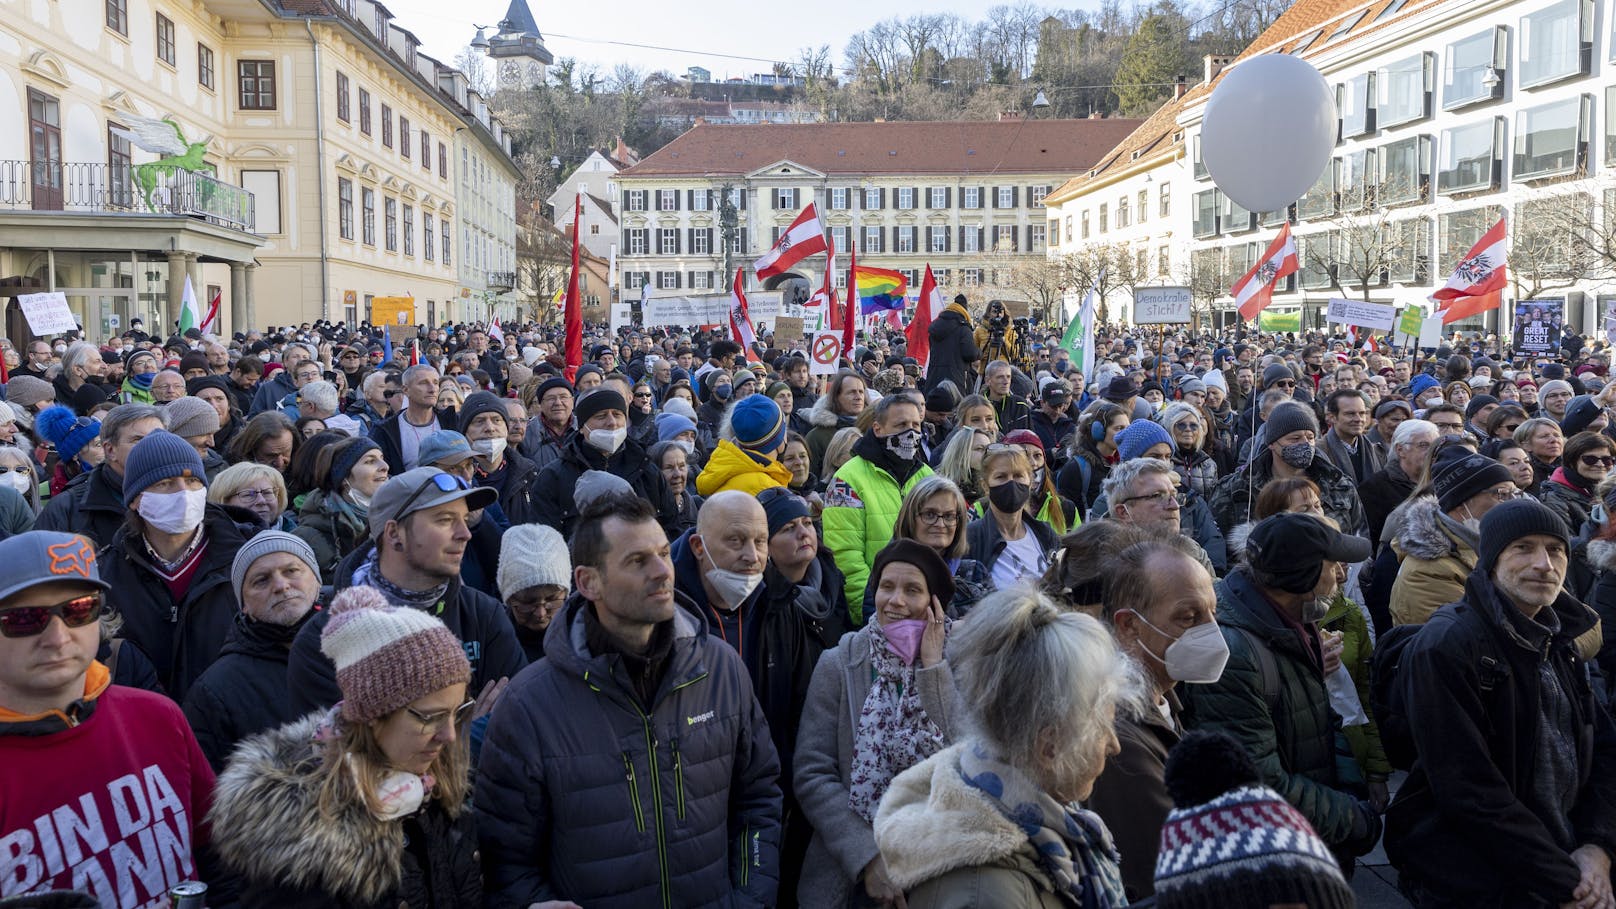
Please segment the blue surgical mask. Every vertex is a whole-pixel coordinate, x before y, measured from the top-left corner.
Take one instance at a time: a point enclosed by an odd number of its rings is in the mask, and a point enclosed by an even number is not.
[[[713,388],[713,395],[715,399],[722,401],[726,401],[731,397],[733,390],[732,384],[717,384]]]

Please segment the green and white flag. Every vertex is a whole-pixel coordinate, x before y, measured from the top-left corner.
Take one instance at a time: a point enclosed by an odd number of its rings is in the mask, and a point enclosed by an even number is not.
[[[184,282],[178,329],[180,335],[192,328],[200,326],[202,319],[189,274]]]
[[[1070,355],[1075,366],[1087,381],[1092,380],[1094,365],[1095,326],[1098,291],[1097,284],[1102,279],[1097,277],[1095,286],[1090,287],[1077,313],[1070,323],[1060,344]]]

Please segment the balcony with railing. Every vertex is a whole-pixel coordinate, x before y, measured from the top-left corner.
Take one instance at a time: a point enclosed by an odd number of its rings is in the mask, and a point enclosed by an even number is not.
[[[497,293],[505,293],[511,291],[516,286],[516,276],[514,272],[504,271],[489,271],[486,282],[488,290]]]
[[[0,160],[0,210],[27,210],[45,212],[154,214],[190,217],[250,233],[255,229],[255,204],[252,192],[205,174],[174,169],[145,171],[151,175],[150,194],[138,181],[143,165]]]

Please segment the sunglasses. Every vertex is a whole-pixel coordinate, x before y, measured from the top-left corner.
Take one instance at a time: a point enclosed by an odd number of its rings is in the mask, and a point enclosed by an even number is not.
[[[101,617],[104,608],[101,593],[93,593],[73,598],[50,606],[20,607],[0,611],[0,636],[7,638],[25,638],[39,635],[46,629],[53,617],[59,617],[68,628],[78,628],[91,624]]]
[[[1579,459],[1584,466],[1596,466],[1608,469],[1616,464],[1616,457],[1608,456],[1584,455]]]
[[[1293,380],[1280,380],[1273,383],[1273,387],[1286,388],[1294,388],[1298,384]]]
[[[432,476],[429,483],[420,485],[404,502],[396,511],[394,520],[401,521],[408,515],[410,506],[421,497],[424,492],[433,487],[442,492],[448,493],[471,489],[469,483],[459,475],[448,473],[440,473]]]
[[[1191,421],[1181,421],[1174,424],[1174,430],[1178,432],[1189,432],[1198,431],[1202,428],[1199,423]]]

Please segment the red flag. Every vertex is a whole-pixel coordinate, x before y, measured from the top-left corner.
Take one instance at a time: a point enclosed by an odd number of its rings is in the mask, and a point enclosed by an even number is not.
[[[738,265],[732,289],[733,299],[729,314],[729,325],[733,340],[743,348],[744,356],[748,362],[762,362],[755,348],[756,336],[749,314],[748,304],[744,292],[744,267]]]
[[[1433,293],[1431,299],[1441,301],[1469,297],[1480,297],[1503,290],[1507,283],[1507,232],[1503,217],[1485,233],[1460,261],[1444,286]]]
[[[1484,295],[1455,297],[1447,300],[1447,308],[1440,310],[1443,324],[1449,324],[1500,307],[1503,301],[1502,289]]]
[[[856,242],[850,241],[850,249],[849,292],[847,296],[848,303],[843,308],[843,331],[842,342],[843,354],[851,363],[856,332],[855,320],[857,307],[851,302],[857,297],[856,278]],[[827,281],[833,280],[827,276]]]
[[[215,293],[210,302],[208,311],[198,329],[206,334],[217,318],[220,310],[222,291]]]
[[[810,203],[781,235],[772,248],[753,264],[759,280],[784,273],[798,262],[812,255],[828,251],[822,225],[814,203]]]
[[[923,276],[914,317],[905,330],[907,355],[916,359],[924,376],[929,358],[929,329],[935,313],[940,313],[943,307],[942,299],[928,262]]]
[[[570,382],[574,382],[577,371],[583,364],[583,325],[579,284],[579,251],[578,226],[581,219],[581,193],[575,196],[575,214],[572,224],[572,239],[571,266],[566,293],[564,323],[565,334],[564,349],[564,376]]]
[[[0,386],[9,381],[9,369],[6,364],[4,355],[0,352]]]
[[[411,339],[410,348],[409,366],[420,365],[419,346],[419,339]]]
[[[1299,261],[1295,244],[1287,223],[1268,247],[1261,259],[1230,289],[1242,320],[1253,320],[1270,304],[1273,291],[1279,280],[1299,270]]]
[[[835,263],[836,253],[833,238],[828,243],[826,268],[821,286],[809,300],[806,305],[810,307],[825,306],[823,328],[828,328],[841,324],[842,315],[834,282],[836,270]]]

